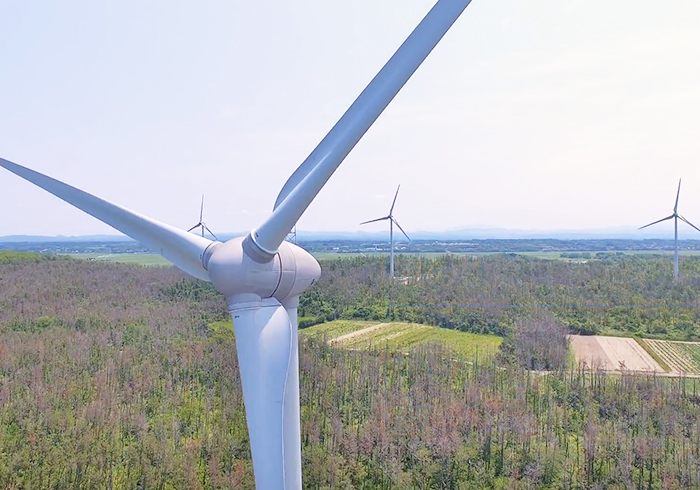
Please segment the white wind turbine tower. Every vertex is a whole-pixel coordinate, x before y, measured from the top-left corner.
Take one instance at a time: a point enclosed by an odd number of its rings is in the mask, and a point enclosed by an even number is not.
[[[390,224],[390,276],[393,280],[395,274],[394,273],[394,249],[393,226],[395,224],[407,239],[410,241],[410,239],[393,215],[393,212],[396,201],[400,187],[400,184],[399,184],[393,201],[390,210],[389,214],[387,216],[364,222],[360,223],[360,225],[376,222],[387,220],[389,220]]]
[[[0,158],[0,165],[160,253],[178,267],[194,277],[210,282],[225,296],[233,321],[256,486],[257,490],[302,489],[297,322],[299,294],[314,284],[320,276],[320,266],[309,253],[284,239],[324,185],[349,153],[469,4],[471,0],[439,0],[426,16],[315,149],[288,179],[277,198],[271,216],[246,236],[232,239],[224,243],[189,233],[106,201],[40,173]]]
[[[201,200],[200,216],[198,224],[197,224],[186,231],[191,232],[197,228],[201,228],[201,236],[204,237],[205,233],[205,229],[213,237],[217,240],[219,239],[216,236],[208,227],[203,221],[203,215],[204,193]]]
[[[681,183],[681,178],[679,180],[677,195],[674,207],[673,214],[659,220],[646,225],[639,228],[640,230],[653,225],[667,220],[674,219],[674,239],[675,247],[674,264],[674,279],[678,280],[679,274],[679,258],[678,235],[678,220],[680,219],[695,229],[700,231],[700,229],[688,221],[688,220],[678,213],[678,206]]]

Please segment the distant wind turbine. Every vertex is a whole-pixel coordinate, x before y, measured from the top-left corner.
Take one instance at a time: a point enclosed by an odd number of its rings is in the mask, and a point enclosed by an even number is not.
[[[681,215],[678,214],[678,206],[681,183],[681,179],[679,179],[678,189],[673,214],[669,216],[641,227],[638,229],[642,229],[667,220],[674,219],[675,235],[674,277],[677,281],[679,274],[679,258],[678,235],[678,219],[683,221],[698,231],[700,231],[700,229],[691,223]]]
[[[204,193],[202,196],[200,211],[200,218],[198,223],[187,231],[190,232],[198,228],[201,228],[201,236],[204,237],[205,235],[205,230],[211,234],[217,241],[219,239],[214,234],[207,226],[203,221],[203,211],[204,197]]]
[[[403,229],[400,226],[398,222],[393,215],[393,212],[396,201],[400,187],[399,183],[389,214],[387,216],[364,222],[360,223],[361,225],[385,220],[389,220],[390,224],[390,276],[393,280],[394,276],[394,249],[393,228],[394,223],[409,241],[410,239]]]

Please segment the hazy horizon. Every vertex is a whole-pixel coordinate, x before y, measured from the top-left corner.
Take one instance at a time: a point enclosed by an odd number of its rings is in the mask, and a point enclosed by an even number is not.
[[[500,228],[474,227],[437,230],[406,230],[413,240],[449,239],[472,240],[544,239],[565,240],[673,240],[673,234],[661,231],[640,231],[633,228],[622,227],[605,229],[567,230],[510,229]],[[388,230],[326,230],[322,231],[306,230],[297,230],[298,238],[312,240],[337,239],[342,240],[389,239],[389,234]],[[74,238],[78,240],[93,238],[98,241],[119,240],[133,240],[126,235],[119,233],[100,233],[96,234],[68,235],[64,234],[49,235],[45,234],[22,234],[0,235],[0,241],[17,241],[25,238],[47,240],[54,238],[64,240]],[[244,236],[248,231],[241,230],[228,231],[214,230],[220,239],[229,239],[234,236]],[[700,240],[700,233],[679,229],[679,240]],[[404,237],[395,235],[395,240],[400,242],[407,241]]]

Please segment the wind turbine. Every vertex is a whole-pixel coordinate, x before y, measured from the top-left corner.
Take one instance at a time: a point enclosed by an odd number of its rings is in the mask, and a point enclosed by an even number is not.
[[[35,171],[0,158],[0,165],[160,253],[178,267],[193,276],[212,283],[226,298],[233,321],[256,486],[257,490],[302,489],[297,322],[299,294],[314,284],[322,272],[318,263],[309,253],[284,239],[337,168],[469,4],[471,0],[439,0],[416,28],[320,143],[288,179],[277,198],[271,216],[246,236],[232,239],[224,243],[189,233],[109,202]]]
[[[205,230],[209,232],[217,241],[219,239],[215,235],[207,226],[203,221],[203,211],[204,197],[204,193],[202,196],[200,211],[200,218],[198,224],[186,231],[191,232],[196,229],[201,227],[201,236],[204,238]]]
[[[640,230],[653,225],[667,220],[674,219],[674,241],[675,245],[674,266],[674,279],[677,280],[679,276],[679,258],[678,235],[678,218],[700,232],[700,229],[691,223],[681,215],[678,214],[678,206],[681,183],[681,179],[679,179],[676,201],[674,207],[673,214],[659,220],[646,225],[639,228]]]
[[[387,220],[389,220],[390,224],[390,276],[393,280],[394,276],[394,249],[393,228],[394,223],[410,242],[410,239],[403,229],[400,226],[398,222],[393,215],[393,211],[396,201],[400,187],[400,184],[399,184],[393,201],[390,210],[389,214],[387,216],[364,222],[360,223],[360,225],[376,222]]]

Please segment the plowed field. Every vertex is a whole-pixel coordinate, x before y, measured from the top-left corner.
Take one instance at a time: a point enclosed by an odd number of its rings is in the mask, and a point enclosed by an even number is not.
[[[643,372],[656,372],[663,373],[664,369],[653,358],[635,339],[603,336],[583,336],[573,335],[571,339],[571,345],[578,363],[586,363],[588,367],[612,371],[620,371],[625,370]]]

